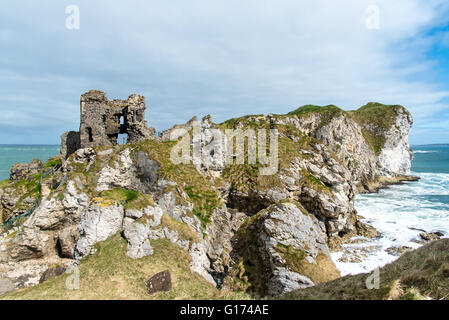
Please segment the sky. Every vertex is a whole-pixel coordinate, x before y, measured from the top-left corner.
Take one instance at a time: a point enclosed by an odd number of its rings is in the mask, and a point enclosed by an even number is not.
[[[449,143],[449,0],[316,0],[312,1],[288,0],[205,1],[191,0],[149,1],[131,0],[118,2],[85,0],[79,1],[3,0],[0,7],[0,144],[58,144],[63,131],[79,129],[79,96],[90,89],[105,91],[109,99],[126,99],[132,92],[146,96],[148,123],[159,131],[187,121],[193,116],[211,115],[213,121],[218,123],[230,118],[250,114],[286,113],[304,104],[328,105],[334,104],[346,110],[353,110],[369,102],[402,105],[411,111],[415,122],[410,138],[411,144]]]

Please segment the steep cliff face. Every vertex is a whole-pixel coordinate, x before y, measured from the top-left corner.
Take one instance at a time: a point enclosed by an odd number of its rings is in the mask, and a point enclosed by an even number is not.
[[[250,116],[228,120],[221,124],[214,124],[208,116],[199,122],[195,117],[185,125],[178,125],[164,132],[161,141],[149,140],[133,144],[79,149],[62,162],[61,169],[42,179],[43,199],[38,208],[17,227],[0,237],[0,272],[19,286],[35,285],[49,264],[82,264],[85,257],[96,252],[95,245],[118,233],[127,241],[127,257],[138,259],[154,254],[153,242],[165,239],[186,252],[190,258],[189,267],[211,284],[220,288],[248,291],[258,295],[273,295],[335,279],[339,275],[329,255],[330,250],[352,235],[377,235],[358,220],[354,207],[354,196],[366,185],[383,177],[394,178],[409,172],[411,157],[407,136],[412,124],[411,116],[403,107],[369,104],[355,111],[346,112],[334,106],[321,107],[304,106],[286,115]],[[247,141],[258,141],[261,137],[257,130],[276,129],[276,135],[266,135],[266,150],[277,150],[275,170],[269,170],[267,161],[237,163],[228,159],[238,157],[238,151],[230,150],[227,130],[243,130],[256,129],[254,136],[249,135]],[[25,203],[26,196],[35,195],[36,179],[31,186],[21,181],[1,186],[3,220],[19,215],[32,205]],[[58,167],[59,162],[52,158],[43,167]],[[189,150],[186,154],[180,147],[184,141]],[[241,150],[247,155],[249,145]]]

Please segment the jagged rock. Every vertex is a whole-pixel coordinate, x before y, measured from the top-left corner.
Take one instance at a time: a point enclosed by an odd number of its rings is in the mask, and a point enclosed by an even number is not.
[[[59,233],[57,243],[59,255],[62,257],[73,259],[75,258],[74,251],[75,245],[79,238],[79,233],[78,229],[76,225],[72,225],[72,226],[67,227],[64,229]]]
[[[155,181],[156,181],[159,168],[158,164],[153,160],[148,159],[147,155],[143,153],[138,153],[136,156],[136,164],[132,159],[130,150],[126,148],[118,154],[117,161],[111,162],[113,163],[102,168],[98,175],[99,176],[96,189],[100,191],[108,190],[116,188],[121,188],[137,190],[143,193],[150,192]]]
[[[289,292],[296,289],[301,288],[305,288],[310,287],[315,285],[312,280],[305,276],[289,270],[284,268],[275,268],[272,273],[272,277],[268,281],[268,295],[274,296],[282,293]]]
[[[150,243],[149,237],[150,233],[149,225],[140,222],[136,222],[129,218],[125,218],[123,235],[127,239],[128,243],[127,255],[134,259],[143,257],[149,255],[153,254],[153,249]]]
[[[123,206],[114,204],[112,205],[103,205],[100,203],[94,203],[85,210],[82,214],[78,229],[80,236],[75,248],[75,257],[79,258],[88,254],[89,254],[94,244],[98,242],[106,240],[106,239],[119,231],[122,225],[124,214],[124,210]]]
[[[171,276],[169,271],[165,270],[154,275],[149,279],[147,280],[146,285],[148,290],[148,294],[153,294],[159,292],[169,291],[172,289]]]
[[[30,177],[31,175],[39,173],[42,167],[42,161],[38,159],[34,159],[31,163],[27,164],[21,163],[17,163],[12,166],[9,180],[12,182],[23,180],[24,180]]]
[[[309,214],[298,204],[287,202],[271,206],[266,210],[259,212],[245,228],[245,232],[239,236],[238,250],[240,255],[247,256],[251,265],[257,263],[262,264],[259,268],[263,275],[248,275],[251,276],[261,276],[268,281],[265,294],[274,295],[300,288],[311,286],[317,283],[333,280],[340,275],[330,257],[329,249],[326,244],[326,237],[323,226],[317,219]],[[261,261],[251,261],[251,256],[259,256]],[[248,253],[255,249],[256,252]]]
[[[215,272],[224,273],[226,268],[230,267],[232,265],[232,261],[230,254],[233,249],[233,238],[236,232],[248,217],[243,213],[233,209],[227,209],[225,205],[221,208],[215,210],[211,218],[211,222],[207,228],[207,232],[208,236],[205,238],[205,242],[207,249],[207,254],[212,263],[213,269]]]
[[[153,249],[150,244],[151,232],[151,228],[154,227],[159,226],[161,222],[162,211],[158,206],[155,207],[150,206],[140,211],[137,210],[127,211],[123,224],[123,234],[128,242],[128,246],[127,255],[134,259],[153,254]]]
[[[356,220],[356,226],[358,235],[363,236],[369,238],[375,238],[379,236],[380,234],[375,228],[369,225],[358,220],[357,222]]]
[[[43,257],[49,249],[49,246],[48,246],[50,239],[49,235],[41,232],[35,228],[24,224],[23,230],[16,235],[12,241],[12,244],[8,247],[8,253],[11,261],[20,261],[34,259],[38,259]]]
[[[390,247],[384,250],[387,252],[392,255],[397,256],[399,256],[405,253],[406,252],[413,250],[413,248],[406,246],[403,246],[399,247]]]
[[[210,261],[207,256],[206,252],[207,250],[203,242],[198,243],[193,243],[189,251],[189,254],[192,259],[190,263],[190,269],[200,274],[202,277],[215,286],[217,285],[215,281],[209,272],[211,270]]]
[[[53,278],[54,278],[64,273],[66,269],[64,266],[60,265],[52,265],[43,273],[39,281],[39,283],[41,283]]]
[[[159,166],[155,160],[148,159],[148,155],[140,150],[135,157],[136,165],[137,175],[140,179],[146,186],[151,187],[157,179],[158,177]]]
[[[413,120],[411,114],[403,108],[396,108],[395,111],[396,115],[395,122],[385,134],[385,143],[379,155],[379,164],[382,175],[389,176],[393,176],[397,174],[409,174],[411,167],[411,161],[413,157],[408,141],[408,135],[413,124]]]
[[[426,241],[432,241],[439,240],[442,235],[443,237],[443,234],[439,232],[427,232],[429,233],[424,232],[419,234],[420,238]]]

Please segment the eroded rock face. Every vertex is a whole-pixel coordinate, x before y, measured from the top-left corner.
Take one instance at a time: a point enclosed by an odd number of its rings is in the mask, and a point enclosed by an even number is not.
[[[102,168],[100,172],[96,188],[97,191],[102,191],[117,188],[121,188],[137,190],[144,193],[149,193],[158,176],[159,166],[154,160],[148,159],[148,156],[143,152],[139,152],[135,155],[135,159],[134,161],[130,150],[127,148],[118,153],[117,159],[110,164]]]
[[[413,156],[408,140],[408,136],[414,121],[409,113],[401,108],[396,110],[397,115],[395,125],[390,128],[386,134],[386,142],[379,156],[379,164],[382,175],[389,176],[393,176],[399,174],[410,174],[411,165]]]
[[[134,259],[153,254],[153,249],[151,246],[150,240],[151,228],[161,225],[162,211],[159,206],[154,207],[150,206],[142,210],[127,210],[123,225],[123,234],[128,242],[128,246],[127,255]]]
[[[267,295],[275,295],[299,288],[304,288],[322,282],[330,281],[339,277],[339,273],[330,257],[329,250],[326,243],[326,236],[324,226],[313,216],[306,213],[305,209],[301,208],[299,204],[285,202],[271,207],[257,215],[253,223],[246,230],[252,234],[251,238],[256,241],[256,245],[244,242],[243,245],[254,245],[261,259],[263,278],[268,280],[266,291]]]
[[[95,243],[105,240],[116,233],[121,229],[123,221],[123,214],[124,210],[123,206],[115,204],[109,205],[105,205],[101,203],[94,203],[85,210],[82,214],[80,223],[78,229],[80,235],[75,248],[75,257],[79,258],[90,253]]]

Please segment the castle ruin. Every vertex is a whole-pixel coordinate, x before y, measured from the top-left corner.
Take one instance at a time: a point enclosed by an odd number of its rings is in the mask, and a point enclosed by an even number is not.
[[[117,99],[109,101],[104,92],[96,90],[91,90],[81,96],[80,105],[80,127],[79,131],[68,131],[61,135],[61,153],[64,159],[77,150],[82,148],[102,146],[112,146],[118,144],[119,135],[127,135],[126,143],[134,143],[156,138],[155,129],[148,127],[145,117],[145,97],[135,94],[130,95],[127,100],[121,100]]]

